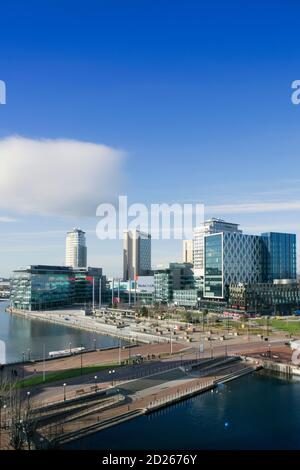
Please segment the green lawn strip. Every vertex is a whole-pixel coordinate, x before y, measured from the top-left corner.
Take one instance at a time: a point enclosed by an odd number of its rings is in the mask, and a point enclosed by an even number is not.
[[[43,375],[41,374],[21,380],[18,384],[19,387],[29,387],[56,381],[63,380],[89,374],[95,373],[112,367],[116,368],[120,365],[115,363],[115,364],[96,365],[83,367],[84,368],[77,368],[65,370],[54,372],[50,372],[46,373],[45,381],[43,381]]]
[[[275,320],[271,320],[271,326],[276,329],[285,331],[291,334],[298,333],[300,332],[300,321],[293,321],[283,320],[279,320],[273,319]]]
[[[282,319],[270,319],[269,322],[269,328],[274,328],[274,329],[283,331],[287,332],[291,334],[300,332],[300,320],[288,320],[283,317]],[[255,322],[266,330],[267,328],[267,320],[264,318],[260,319],[256,319]]]

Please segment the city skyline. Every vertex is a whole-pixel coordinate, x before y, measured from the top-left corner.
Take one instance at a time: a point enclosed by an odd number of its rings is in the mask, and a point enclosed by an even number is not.
[[[13,15],[9,5],[2,5],[2,15],[6,20],[0,30],[0,78],[6,82],[6,104],[0,106],[0,234],[1,276],[8,276],[16,266],[34,263],[63,264],[64,254],[60,248],[62,236],[73,226],[81,226],[87,231],[90,265],[101,266],[110,275],[117,275],[122,269],[122,245],[118,242],[98,240],[96,236],[96,206],[104,202],[112,202],[120,194],[127,194],[130,201],[150,204],[154,202],[179,203],[194,201],[205,204],[207,217],[218,216],[242,225],[244,233],[259,234],[266,231],[300,233],[300,196],[298,170],[300,107],[291,102],[292,82],[298,78],[297,19],[298,6],[293,5],[294,15],[276,1],[271,10],[266,2],[250,6],[246,14],[234,0],[225,4],[219,1],[212,6],[187,1],[183,14],[181,2],[172,2],[172,10],[165,1],[156,6],[147,2],[136,9],[115,1],[105,5],[91,1],[69,18],[63,7],[65,1],[56,6],[45,5],[43,20],[38,15],[36,1],[30,6],[19,5]],[[153,264],[181,259],[181,241],[153,241]],[[77,25],[83,19],[83,33],[79,39]]]

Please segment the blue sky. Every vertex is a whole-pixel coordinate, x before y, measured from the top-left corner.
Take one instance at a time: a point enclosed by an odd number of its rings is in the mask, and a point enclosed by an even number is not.
[[[239,222],[248,233],[259,233],[268,229],[300,233],[299,217],[300,213],[300,106],[291,104],[291,82],[300,78],[299,39],[299,20],[300,6],[294,1],[151,1],[33,1],[7,1],[1,3],[0,56],[0,78],[7,84],[7,104],[0,107],[0,140],[16,135],[31,139],[68,139],[105,145],[124,153],[124,161],[117,168],[121,194],[127,194],[131,202],[178,202],[199,201],[207,206],[207,216],[213,215]],[[64,232],[76,225],[88,231],[89,263],[103,266],[108,275],[121,272],[121,243],[100,241],[94,234],[97,219],[92,216],[67,216],[61,213],[41,214],[33,209],[30,213],[9,205],[11,198],[8,185],[0,194],[5,203],[0,206],[0,274],[8,275],[15,266],[33,263],[62,263],[64,258]],[[153,264],[181,259],[181,244],[177,241],[160,241],[153,244]],[[46,157],[41,151],[39,164],[44,166]]]

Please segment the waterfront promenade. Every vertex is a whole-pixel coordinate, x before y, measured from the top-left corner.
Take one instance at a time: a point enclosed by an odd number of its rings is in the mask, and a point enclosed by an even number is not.
[[[181,367],[174,363],[172,368],[136,379],[122,382],[109,389],[109,396],[112,403],[107,403],[106,395],[102,395],[97,402],[97,406],[92,402],[89,410],[85,407],[81,412],[77,409],[73,412],[62,410],[38,429],[39,433],[53,445],[60,445],[71,440],[77,439],[81,436],[89,434],[136,417],[193,395],[213,388],[220,382],[233,379],[255,370],[257,366],[250,366],[236,357],[220,357],[215,359],[187,361]]]

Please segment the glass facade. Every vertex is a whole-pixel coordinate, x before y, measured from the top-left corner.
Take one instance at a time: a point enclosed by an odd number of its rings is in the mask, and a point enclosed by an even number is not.
[[[195,284],[194,279],[192,268],[192,264],[188,263],[170,263],[168,269],[155,270],[154,273],[155,300],[159,302],[170,302],[173,298],[173,291],[176,290],[189,289],[193,289]]]
[[[200,300],[201,293],[202,292],[195,289],[187,289],[185,290],[174,290],[173,295],[173,301],[175,305],[180,306],[184,306],[193,308],[197,307],[198,303],[198,297]]]
[[[270,282],[276,279],[296,279],[296,235],[294,234],[278,233],[271,232],[261,234],[262,244],[263,277],[263,282]]]
[[[33,266],[23,270],[14,271],[14,275],[11,281],[11,305],[15,308],[29,310],[43,310],[59,308],[71,305],[74,300],[74,284],[71,278],[71,269],[63,267],[51,267]]]
[[[79,268],[74,271],[71,267],[49,266],[36,265],[14,271],[10,284],[11,290],[11,304],[13,308],[32,311],[49,310],[67,307],[77,303],[82,305],[91,304],[93,299],[93,283],[94,285],[94,301],[97,302],[99,298],[100,279],[104,280],[101,285],[104,300],[105,286],[105,279],[100,268]]]
[[[229,287],[229,296],[228,303],[230,307],[257,313],[281,313],[288,314],[300,306],[300,286],[296,281],[287,284],[263,283],[244,285],[233,285]]]
[[[211,298],[223,298],[223,259],[222,261],[223,253],[223,234],[217,234],[204,237],[205,266],[204,297]]]

